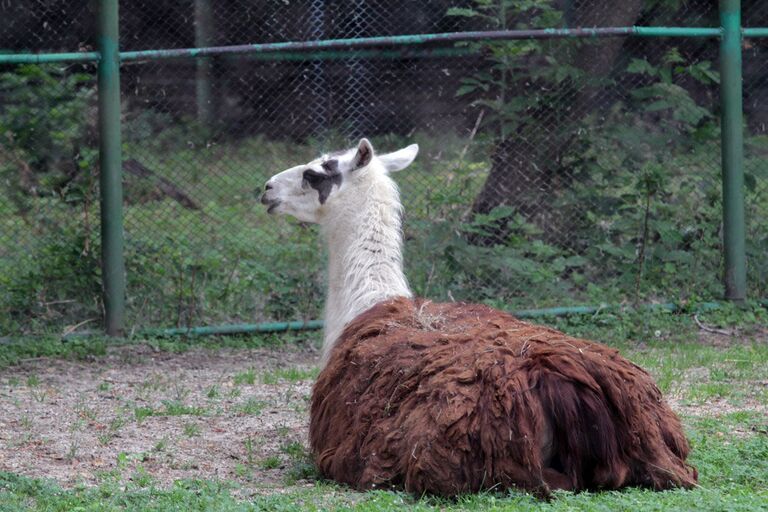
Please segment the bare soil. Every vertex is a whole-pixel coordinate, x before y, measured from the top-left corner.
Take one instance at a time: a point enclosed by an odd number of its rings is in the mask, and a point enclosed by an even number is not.
[[[312,370],[318,357],[311,351],[295,349],[267,350],[218,350],[195,349],[182,353],[156,353],[148,346],[138,345],[111,350],[107,356],[88,362],[40,358],[3,371],[0,384],[0,470],[36,477],[51,478],[68,487],[78,484],[92,485],[119,472],[132,478],[150,478],[163,487],[178,479],[201,478],[246,480],[257,487],[282,486],[297,459],[298,443],[306,445]],[[280,370],[297,370],[290,379],[281,378]]]

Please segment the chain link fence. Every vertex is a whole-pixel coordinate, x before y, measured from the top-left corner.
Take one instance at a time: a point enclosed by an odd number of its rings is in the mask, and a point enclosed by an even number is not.
[[[747,220],[747,261],[748,281],[752,296],[764,297],[768,296],[768,220],[768,151],[765,146],[768,141],[768,41],[764,38],[750,38],[743,41],[744,61],[744,100],[747,128],[745,155],[746,209]],[[749,11],[744,12],[744,25],[748,27],[763,27],[768,25],[768,5],[754,1]]]
[[[722,204],[720,152],[718,45],[716,38],[549,39],[270,53],[124,62],[121,72],[128,329],[320,318],[324,293],[323,249],[315,229],[288,219],[268,217],[256,198],[268,176],[328,151],[348,147],[365,135],[383,152],[417,141],[422,149],[415,165],[397,176],[405,205],[406,273],[415,292],[435,299],[480,301],[510,309],[586,304],[705,300],[722,297]],[[14,336],[98,328],[102,319],[95,69],[92,64],[8,65],[0,65],[0,178],[0,333]],[[719,26],[717,6],[708,1],[628,1],[619,6],[604,0],[467,1],[359,0],[284,2],[232,0],[138,1],[121,3],[121,50],[218,46],[258,42],[304,41],[481,30],[610,26]],[[768,93],[767,39],[744,40],[749,296],[765,297],[768,286],[768,190],[766,176]],[[93,2],[27,0],[0,4],[5,23],[0,30],[0,46],[5,52],[93,51],[96,26]],[[768,9],[757,2],[743,2],[744,26],[768,26]]]

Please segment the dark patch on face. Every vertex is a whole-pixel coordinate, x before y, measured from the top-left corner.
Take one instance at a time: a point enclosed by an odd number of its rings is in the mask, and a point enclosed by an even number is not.
[[[329,160],[320,164],[326,172],[322,173],[316,171],[310,168],[304,171],[303,176],[304,182],[312,188],[318,191],[320,204],[324,204],[328,198],[334,185],[340,186],[342,182],[342,176],[338,169],[338,160]]]
[[[338,160],[332,159],[326,161],[321,164],[322,168],[330,175],[339,174],[338,166],[339,168]]]

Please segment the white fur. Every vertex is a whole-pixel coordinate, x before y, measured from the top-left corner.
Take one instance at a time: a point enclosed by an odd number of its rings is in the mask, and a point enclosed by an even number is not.
[[[323,350],[323,364],[346,324],[360,314],[381,301],[400,296],[412,297],[403,271],[402,264],[401,205],[397,186],[387,173],[401,170],[412,162],[418,151],[418,145],[412,145],[393,153],[373,157],[366,166],[355,168],[355,162],[362,150],[374,150],[364,138],[356,149],[333,157],[326,156],[302,166],[295,167],[278,174],[269,180],[262,202],[271,205],[270,211],[292,215],[304,221],[319,223],[328,247],[329,262],[328,291],[325,309],[325,328]],[[302,175],[307,170],[322,170],[321,163],[332,158],[338,160],[342,177],[341,187],[334,186],[325,204],[320,204],[317,191],[302,185]]]

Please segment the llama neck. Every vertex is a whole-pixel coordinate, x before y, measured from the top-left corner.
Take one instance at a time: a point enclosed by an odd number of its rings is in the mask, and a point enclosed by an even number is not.
[[[325,360],[347,323],[366,310],[379,302],[398,296],[410,297],[411,293],[404,275],[402,266],[400,204],[396,186],[388,176],[374,176],[366,197],[348,198],[348,207],[324,223],[329,259],[328,292],[326,304],[323,355]]]

